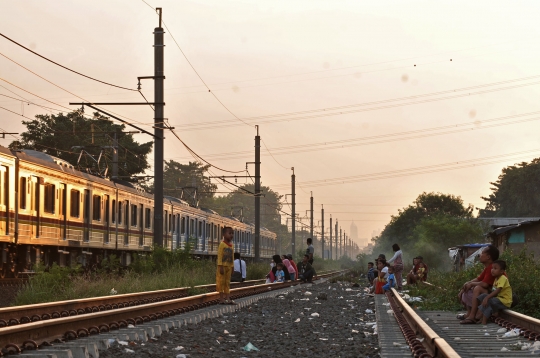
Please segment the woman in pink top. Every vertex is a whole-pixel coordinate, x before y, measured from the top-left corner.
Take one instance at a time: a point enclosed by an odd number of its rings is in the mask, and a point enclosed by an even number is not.
[[[283,263],[288,271],[292,281],[294,281],[296,276],[296,272],[294,268],[291,264],[289,260],[287,259],[283,259]]]

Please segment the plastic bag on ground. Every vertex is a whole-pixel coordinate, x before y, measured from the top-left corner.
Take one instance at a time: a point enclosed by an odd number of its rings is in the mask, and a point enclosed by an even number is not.
[[[515,328],[505,333],[502,337],[506,338],[515,337],[519,336],[520,334],[520,330],[517,328]]]
[[[254,346],[250,341],[247,345],[242,348],[245,351],[259,351],[259,349]]]

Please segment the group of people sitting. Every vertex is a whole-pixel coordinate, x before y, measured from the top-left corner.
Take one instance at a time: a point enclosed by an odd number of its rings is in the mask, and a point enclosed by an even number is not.
[[[316,276],[316,272],[310,262],[310,255],[306,254],[301,262],[297,265],[293,259],[292,253],[287,255],[274,255],[272,258],[271,269],[266,277],[268,283],[291,281],[301,280],[304,283],[311,283],[314,276]]]
[[[388,262],[384,254],[380,254],[375,261],[375,265],[372,261],[368,263],[368,278],[370,285],[370,294],[382,294],[394,287],[398,290],[402,290],[402,275],[403,267],[402,252],[397,244],[393,244],[394,255]],[[407,284],[414,284],[418,281],[426,281],[427,277],[428,269],[421,256],[418,256],[413,259],[413,266],[411,270],[407,275]]]
[[[461,304],[466,308],[467,312],[456,316],[461,320],[461,324],[472,324],[479,323],[486,324],[492,315],[497,316],[499,311],[513,307],[517,302],[517,297],[513,294],[506,271],[507,263],[499,258],[499,251],[494,245],[489,245],[484,248],[479,256],[479,261],[484,267],[482,273],[474,279],[464,283],[458,294],[458,298]],[[380,254],[376,260],[368,263],[368,279],[371,286],[370,294],[382,294],[394,287],[401,291],[401,277],[397,277],[396,263],[392,266],[386,259],[384,254]],[[413,258],[413,267],[406,276],[407,284],[411,285],[421,281],[426,282],[428,274],[428,267],[421,256]],[[401,255],[399,248],[393,247],[396,254]]]
[[[507,265],[505,261],[499,259],[499,251],[494,245],[489,245],[484,248],[479,256],[479,262],[485,267],[480,275],[474,279],[469,281],[464,284],[458,294],[458,298],[467,310],[466,313],[458,315],[457,318],[461,320],[461,324],[472,324],[479,323],[486,324],[491,316],[497,316],[500,311],[512,307],[518,302],[512,291],[506,272]]]

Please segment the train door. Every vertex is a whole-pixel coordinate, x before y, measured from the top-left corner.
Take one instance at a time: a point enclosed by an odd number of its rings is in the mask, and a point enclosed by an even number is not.
[[[33,176],[31,178],[30,192],[31,210],[30,216],[31,216],[30,222],[31,220],[31,233],[30,231],[31,237],[38,238],[40,233],[40,181],[41,178]]]
[[[1,229],[0,234],[9,235],[9,185],[8,187],[9,182],[8,167],[0,166],[0,209],[1,215],[0,220],[1,224],[0,225]]]
[[[91,203],[90,190],[86,189],[84,191],[83,204],[84,202],[83,211],[83,240],[87,242],[89,241],[90,237],[90,225],[91,207]]]
[[[104,205],[105,209],[104,214],[104,226],[105,224],[104,233],[104,238],[103,242],[105,243],[109,243],[110,239],[110,196],[106,194],[104,196]]]
[[[139,207],[139,246],[141,246],[141,248],[144,244],[144,224],[145,226],[144,219],[144,209],[143,204],[140,204]]]
[[[59,205],[60,205],[59,212],[60,236],[61,239],[66,240],[67,236],[67,184],[61,184],[59,190],[59,196],[60,200]]]

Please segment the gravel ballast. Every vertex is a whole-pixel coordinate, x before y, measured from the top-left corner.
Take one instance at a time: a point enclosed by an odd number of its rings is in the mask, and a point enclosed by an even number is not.
[[[309,356],[326,357],[377,357],[379,352],[377,335],[373,335],[375,320],[373,298],[366,295],[363,288],[354,288],[348,283],[338,283],[321,282],[311,285],[298,285],[295,290],[269,298],[259,300],[246,307],[220,317],[205,320],[197,324],[190,324],[163,334],[160,338],[142,342],[130,342],[128,347],[115,343],[106,351],[100,352],[100,357],[179,357],[250,357]],[[243,349],[249,342],[260,351],[244,351]]]

